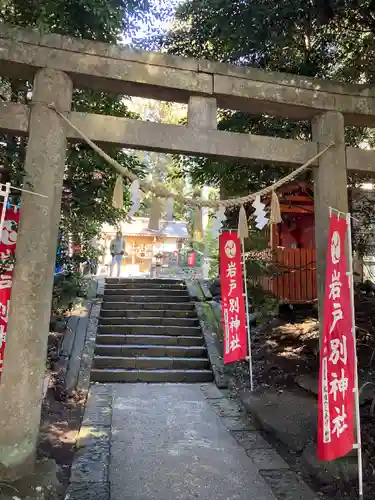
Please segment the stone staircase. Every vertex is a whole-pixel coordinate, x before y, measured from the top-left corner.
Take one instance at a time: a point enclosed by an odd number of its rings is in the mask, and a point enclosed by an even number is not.
[[[125,279],[107,278],[96,339],[95,353],[91,374],[91,382],[207,382],[212,381],[213,377],[210,367],[204,340],[196,313],[185,285],[182,281],[162,279]]]

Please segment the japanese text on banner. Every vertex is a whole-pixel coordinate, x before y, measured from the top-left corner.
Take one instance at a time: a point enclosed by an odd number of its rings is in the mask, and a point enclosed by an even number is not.
[[[8,319],[9,307],[11,295],[13,267],[13,259],[16,246],[17,232],[19,217],[19,210],[16,208],[9,208],[6,212],[5,220],[0,242],[0,265],[1,269],[0,276],[0,377],[2,371],[5,348]]]
[[[247,355],[247,346],[246,323],[245,305],[243,291],[243,277],[241,259],[241,242],[237,235],[238,234],[226,232],[221,234],[219,239],[220,247],[220,272],[222,299],[222,321],[224,336],[224,363],[229,363],[245,359]]]
[[[332,460],[345,455],[352,450],[354,443],[354,377],[355,357],[350,298],[350,290],[345,251],[345,244],[347,232],[347,221],[331,215],[328,241],[324,306],[324,314],[320,355],[319,393],[318,406],[318,458],[322,460]]]

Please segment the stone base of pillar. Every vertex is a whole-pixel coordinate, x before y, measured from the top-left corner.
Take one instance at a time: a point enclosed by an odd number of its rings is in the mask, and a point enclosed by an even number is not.
[[[8,457],[2,457],[2,454],[0,452],[0,478],[2,482],[10,483],[33,473],[35,469],[36,457],[36,452],[35,450],[25,458],[23,451],[23,444],[21,443],[15,446],[15,450],[19,449],[19,452],[15,451],[14,450],[13,463],[8,466],[4,465],[4,463],[8,463],[9,455],[8,453]]]
[[[22,474],[22,479],[12,482],[8,481],[1,485],[0,496],[1,500],[13,500],[19,498],[33,500],[41,500],[47,497],[50,500],[57,500],[62,498],[63,493],[63,486],[59,481],[57,475],[58,470],[55,461],[50,459],[44,459],[37,462],[33,468]]]

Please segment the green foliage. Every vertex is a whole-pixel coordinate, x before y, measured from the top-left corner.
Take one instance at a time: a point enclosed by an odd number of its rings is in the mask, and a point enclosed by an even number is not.
[[[113,43],[117,43],[125,30],[128,35],[132,34],[137,23],[147,17],[149,4],[147,0],[110,0],[106,2],[99,0],[54,0],[39,1],[0,0],[0,21],[13,24],[17,26],[37,29],[43,33],[52,32],[76,37]],[[83,254],[87,256],[92,252],[90,242],[99,231],[103,223],[116,224],[126,213],[112,208],[112,197],[116,176],[112,168],[86,145],[80,143],[69,146],[67,158],[62,200],[61,219],[61,231],[65,240],[70,240],[83,246]],[[129,111],[124,96],[79,89],[74,89],[72,108],[77,111],[126,117],[137,118],[136,114]],[[1,182],[11,181],[19,186],[22,182],[26,143],[26,138],[12,137],[4,134],[0,139]],[[29,103],[33,83],[18,80],[0,79],[0,91],[3,99],[15,102]],[[127,154],[119,148],[107,147],[106,152],[139,176],[143,177],[145,169],[137,157]],[[125,210],[130,205],[129,194],[125,192]]]
[[[281,71],[299,75],[341,79],[343,81],[358,82],[361,77],[366,81],[373,80],[375,68],[374,48],[375,10],[374,4],[368,0],[360,2],[356,0],[314,0],[307,3],[301,0],[295,0],[275,2],[264,0],[250,0],[246,2],[239,0],[187,0],[179,5],[176,11],[176,20],[168,35],[152,41],[155,45],[159,43],[169,52],[194,57],[202,57],[213,60],[275,71]]]
[[[262,318],[267,321],[270,316],[274,316],[277,311],[277,308],[279,303],[278,298],[273,296],[269,293],[268,293],[259,285],[254,284],[251,280],[248,280],[248,296],[250,297],[251,307],[252,311],[256,311],[261,313],[261,318],[257,320],[262,322]]]
[[[261,313],[263,318],[267,318],[270,314],[274,314],[277,306],[278,300],[265,290],[261,285],[260,280],[266,278],[271,278],[276,275],[269,266],[269,262],[263,255],[268,246],[270,238],[270,227],[266,226],[263,230],[259,230],[255,229],[250,231],[249,239],[244,240],[246,259],[246,271],[248,294],[252,311],[256,311]]]
[[[154,183],[159,183],[164,185],[167,189],[173,193],[183,193],[187,196],[192,195],[184,179],[181,175],[180,170],[174,161],[173,155],[154,152],[137,152],[136,154],[139,159],[144,162],[149,179]],[[182,119],[186,117],[186,108],[175,103],[145,99],[133,98],[130,106],[132,110],[139,114],[142,120],[160,123],[176,124],[180,123]],[[188,207],[179,201],[175,201],[174,206],[173,215],[176,220],[184,220],[188,219],[190,214]],[[152,197],[152,193],[147,193],[143,196],[140,209],[137,212],[136,216],[148,216],[151,207]]]
[[[79,272],[68,271],[70,272],[57,274],[55,277],[54,282],[52,298],[52,315],[56,317],[61,316],[72,310],[77,299],[85,297],[87,290],[87,281]]]
[[[347,10],[353,8],[354,2],[346,2],[344,8],[341,2],[329,2],[329,9],[316,2],[306,3],[299,0],[276,2],[253,0],[248,2],[219,0],[187,0],[177,8],[175,25],[164,37],[151,41],[171,53],[275,71],[287,72],[292,74],[325,78],[340,78],[346,81],[358,80],[358,72],[354,59],[350,59],[351,78],[347,71],[343,72],[343,63],[348,64],[347,44],[351,41],[357,43],[358,33],[354,33],[350,28],[337,26],[338,17],[352,16]],[[180,164],[183,174],[190,173],[195,182],[224,186],[226,196],[257,190],[289,172],[276,167],[249,163],[245,165],[240,162],[218,162],[210,160],[182,158]],[[219,110],[219,129],[238,132],[307,140],[311,138],[310,125],[304,122],[295,122],[285,119],[226,110]],[[352,145],[357,144],[367,135],[367,131],[347,128],[347,142]],[[362,49],[368,53],[364,45]]]
[[[63,235],[70,235],[73,241],[83,245],[83,253],[87,254],[85,247],[89,247],[91,241],[98,233],[103,223],[115,224],[126,215],[126,210],[130,205],[130,197],[127,189],[124,194],[124,211],[119,211],[112,206],[112,198],[116,175],[111,166],[85,145],[80,144],[69,147],[62,200],[61,231]],[[107,148],[107,152],[121,164],[126,166],[140,177],[144,177],[144,168],[137,158],[126,154],[122,150],[114,148]]]
[[[0,16],[1,20],[21,27],[36,28],[45,33],[50,32],[89,39],[115,43],[124,32],[133,32],[138,20],[144,20],[150,5],[147,0],[109,0],[105,1],[99,0],[47,0],[43,2],[39,0],[0,0]]]
[[[206,59],[277,72],[287,72],[294,75],[336,80],[353,83],[373,82],[375,74],[375,4],[369,1],[358,2],[354,0],[314,0],[307,3],[301,0],[273,2],[266,0],[232,0],[185,0],[177,6],[174,25],[166,34],[142,41],[143,45],[150,48],[159,48],[173,54]],[[272,165],[256,164],[250,161],[245,164],[239,161],[216,161],[211,159],[179,157],[177,161],[181,177],[191,176],[192,181],[199,185],[208,184],[218,187],[222,198],[253,192],[266,186],[288,173],[288,168],[282,169]],[[267,115],[252,114],[227,110],[218,110],[218,129],[285,138],[311,140],[310,123],[296,122]],[[365,128],[346,127],[346,143],[357,147],[363,139],[374,145],[374,133]],[[348,180],[349,186],[357,186],[368,180],[367,176],[350,174]],[[375,215],[373,206],[367,219],[373,220]],[[232,219],[236,218],[236,213],[231,213]]]
[[[180,175],[176,175],[176,171],[177,167],[173,161],[173,157],[168,154],[148,152],[144,154],[145,170],[150,180],[156,184],[163,184],[171,193],[183,193],[187,196],[192,193],[185,187],[185,180]],[[190,214],[189,207],[178,201],[174,201],[173,216],[176,220],[188,220]],[[152,201],[152,193],[145,193],[142,198],[141,205],[135,216],[149,217]],[[162,215],[164,215],[166,208],[166,200],[162,200]]]

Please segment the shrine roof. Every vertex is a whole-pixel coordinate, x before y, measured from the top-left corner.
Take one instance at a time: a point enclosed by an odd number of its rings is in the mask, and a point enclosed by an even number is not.
[[[156,236],[168,238],[188,239],[187,221],[165,220],[161,220],[159,226],[159,231],[152,230],[148,228],[149,221],[149,217],[133,217],[131,222],[122,221],[121,226],[120,225],[123,236]],[[109,233],[111,232],[116,233],[116,228],[108,225],[103,226],[103,231]]]

